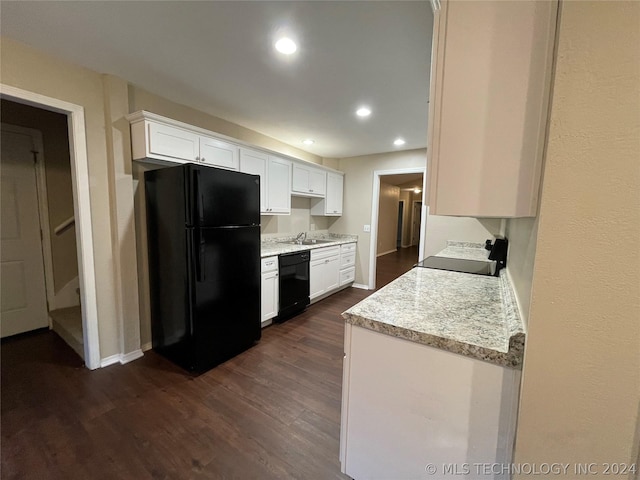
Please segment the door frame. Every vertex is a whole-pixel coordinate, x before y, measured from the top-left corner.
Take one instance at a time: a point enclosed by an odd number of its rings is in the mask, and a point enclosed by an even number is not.
[[[68,133],[69,139],[74,213],[76,220],[76,236],[81,304],[85,365],[92,370],[100,367],[100,354],[94,245],[91,220],[91,202],[85,120],[84,107],[75,104],[0,83],[0,97],[20,103],[64,114],[68,117]]]
[[[4,131],[31,136],[37,157],[35,164],[35,176],[40,229],[42,233],[41,240],[45,279],[45,287],[47,306],[48,312],[52,305],[55,298],[52,256],[52,251],[50,233],[50,222],[48,210],[48,199],[46,183],[46,176],[44,162],[44,145],[41,131],[36,129],[24,127],[3,122],[0,128]],[[49,328],[51,328],[51,319],[49,316]]]
[[[423,203],[421,199],[421,201],[413,200],[412,202],[411,221],[412,219],[411,232],[411,240],[410,245],[413,246],[413,240],[416,232],[414,226],[413,222],[414,218],[414,214],[416,210],[416,206],[420,203],[420,210],[422,210],[422,205]],[[420,223],[420,228],[422,227],[422,223]],[[420,222],[422,222],[422,218],[420,218]]]
[[[380,181],[380,176],[415,173],[422,173],[423,177],[421,222],[420,239],[418,254],[418,261],[423,259],[426,225],[427,220],[425,195],[426,189],[426,180],[427,176],[425,167],[411,167],[407,168],[384,170],[375,170],[373,173],[373,186],[371,216],[371,229],[369,251],[369,270],[368,289],[375,289],[376,269],[377,237],[379,209]]]

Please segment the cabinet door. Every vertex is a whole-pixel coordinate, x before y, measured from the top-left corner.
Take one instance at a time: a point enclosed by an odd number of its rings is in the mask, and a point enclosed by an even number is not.
[[[267,202],[267,209],[269,214],[290,214],[291,210],[291,162],[275,157],[270,156],[268,161]]]
[[[342,215],[343,197],[343,175],[327,172],[327,188],[325,210],[325,214],[331,216],[333,215],[338,216]]]
[[[326,284],[326,293],[336,289],[340,286],[340,259],[338,255],[325,259],[325,272],[324,272]]]
[[[261,318],[262,322],[269,320],[277,315],[278,311],[278,298],[279,294],[278,289],[278,271],[267,272],[262,274],[261,291]]]
[[[542,161],[546,131],[558,2],[504,2],[500,1],[460,2],[443,0],[441,10],[436,11],[432,63],[428,140],[429,174],[430,179],[429,204],[431,214],[476,217],[519,217],[536,215]]]
[[[293,164],[292,181],[292,191],[302,193],[308,193],[310,189],[310,170],[306,167],[295,163]]]
[[[235,145],[208,137],[200,136],[199,139],[200,157],[200,161],[208,165],[224,168],[237,171],[238,169],[239,148]]]
[[[295,163],[293,165],[292,190],[293,193],[304,194],[304,196],[324,196],[326,192],[326,173],[322,170]]]
[[[310,193],[316,195],[320,195],[324,196],[326,193],[326,181],[327,173],[324,171],[312,168],[310,169],[309,182],[309,187]]]
[[[321,259],[317,260],[312,260],[310,263],[310,301],[317,297],[325,293],[326,289],[325,268],[325,259]]]
[[[156,123],[149,123],[149,154],[163,156],[192,162],[197,161],[199,154],[199,139],[198,135],[192,133],[181,129]]]
[[[242,148],[240,151],[240,171],[244,173],[254,174],[260,176],[260,207],[261,213],[267,213],[267,175],[268,155],[257,151]]]

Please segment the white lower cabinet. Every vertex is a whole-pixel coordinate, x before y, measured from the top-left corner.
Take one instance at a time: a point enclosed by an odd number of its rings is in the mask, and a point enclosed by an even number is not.
[[[347,244],[342,244],[340,252],[340,262],[339,285],[341,287],[354,282],[355,278],[355,267],[356,247],[356,243],[349,243]]]
[[[261,266],[262,277],[261,280],[261,322],[263,327],[269,325],[272,319],[278,314],[279,292],[278,261],[278,257],[276,256],[262,259]]]
[[[336,289],[340,286],[340,246],[328,247],[311,250],[310,269],[310,300],[312,301]]]
[[[354,479],[442,479],[456,474],[442,469],[448,465],[463,468],[467,464],[471,469],[463,478],[480,480],[512,478],[506,473],[492,471],[484,476],[473,465],[510,465],[515,435],[519,391],[520,371],[380,333],[346,323],[345,330],[340,445],[341,471]]]

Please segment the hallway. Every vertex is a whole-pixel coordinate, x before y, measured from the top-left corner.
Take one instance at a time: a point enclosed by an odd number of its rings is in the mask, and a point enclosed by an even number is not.
[[[402,248],[397,251],[378,257],[376,265],[376,290],[381,288],[408,271],[418,262],[418,245],[406,248]]]

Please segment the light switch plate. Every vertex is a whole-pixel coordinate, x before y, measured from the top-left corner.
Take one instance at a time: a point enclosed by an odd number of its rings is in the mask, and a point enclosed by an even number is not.
[[[364,225],[364,232],[370,232],[371,230],[371,226],[369,225]]]

